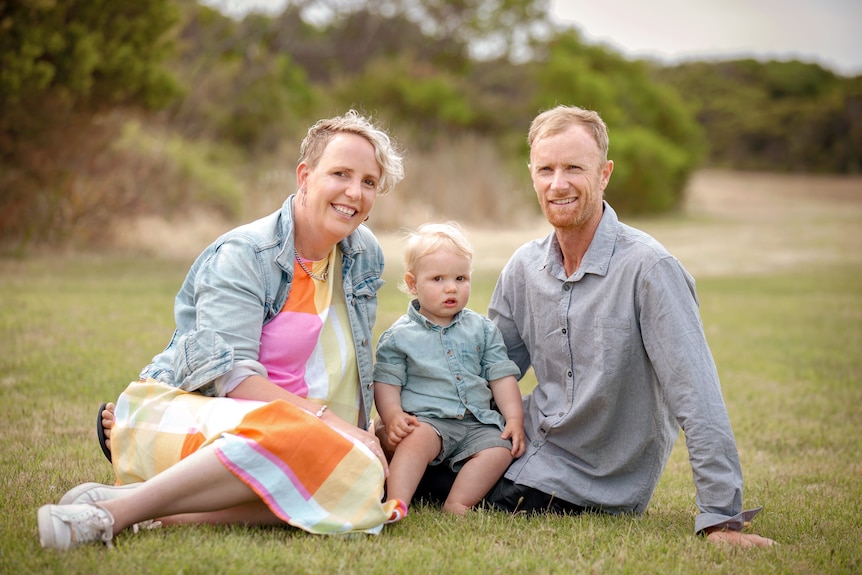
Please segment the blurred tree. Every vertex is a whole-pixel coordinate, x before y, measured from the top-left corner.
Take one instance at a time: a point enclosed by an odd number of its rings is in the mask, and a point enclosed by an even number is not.
[[[69,228],[70,191],[75,177],[98,150],[103,149],[111,135],[111,123],[100,121],[101,113],[116,106],[142,105],[153,109],[165,105],[178,93],[177,86],[161,64],[170,51],[169,32],[177,17],[170,0],[22,0],[14,2],[0,2],[0,191],[0,240],[22,244],[29,239],[60,238]]]
[[[357,106],[371,111],[384,110],[387,117],[401,126],[402,133],[411,131],[418,143],[430,144],[439,136],[469,129],[475,119],[472,105],[466,95],[459,77],[435,67],[430,63],[418,61],[409,52],[396,58],[381,58],[370,63],[362,74],[347,78],[335,84],[334,96],[344,107]]]
[[[626,60],[619,54],[601,46],[586,45],[575,30],[561,30],[545,44],[545,65],[536,67],[532,74],[535,87],[531,107],[537,110],[547,109],[559,104],[574,105],[598,111],[610,128],[611,142],[609,157],[615,161],[615,171],[607,191],[607,197],[623,212],[662,212],[678,207],[689,177],[698,164],[703,146],[701,131],[677,94],[672,90],[657,84],[649,77],[645,63]]]
[[[709,164],[742,169],[845,173],[858,173],[862,167],[862,78],[842,78],[818,65],[794,61],[761,62],[747,59],[721,62],[694,62],[671,67],[658,67],[652,72],[655,78],[675,88],[683,97],[705,130],[709,144],[708,156]]]

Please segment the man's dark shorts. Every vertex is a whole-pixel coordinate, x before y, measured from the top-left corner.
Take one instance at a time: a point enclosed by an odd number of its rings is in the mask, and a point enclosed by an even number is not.
[[[503,476],[484,497],[483,503],[499,510],[511,513],[520,512],[529,513],[578,514],[584,512],[585,508],[560,499],[536,489],[520,484],[515,483]],[[428,467],[414,495],[414,499],[423,499],[432,503],[442,503],[446,498],[457,475],[447,467],[443,466]]]

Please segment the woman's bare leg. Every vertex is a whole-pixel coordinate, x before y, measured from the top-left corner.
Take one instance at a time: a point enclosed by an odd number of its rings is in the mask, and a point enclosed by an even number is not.
[[[259,525],[285,525],[284,521],[275,515],[262,500],[222,510],[202,513],[190,513],[174,515],[158,519],[164,525],[195,524],[225,525],[234,524]]]
[[[275,516],[262,510],[260,506],[266,507],[256,494],[222,464],[213,446],[207,446],[189,456],[133,490],[126,496],[98,503],[114,517],[114,533],[118,532],[136,523],[149,519],[159,519],[165,522],[181,523],[193,520],[220,523],[272,523]],[[177,517],[187,514],[193,514],[197,516]]]

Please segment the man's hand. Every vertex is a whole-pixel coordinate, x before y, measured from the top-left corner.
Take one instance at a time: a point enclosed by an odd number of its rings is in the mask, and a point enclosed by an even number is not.
[[[744,548],[757,547],[764,547],[776,544],[774,540],[760,536],[756,534],[746,534],[739,531],[723,530],[720,528],[714,528],[711,530],[707,529],[707,540],[713,543],[722,543],[739,546]]]

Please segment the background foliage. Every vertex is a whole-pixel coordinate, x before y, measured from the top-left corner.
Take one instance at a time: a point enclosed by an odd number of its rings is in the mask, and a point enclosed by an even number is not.
[[[249,14],[239,22],[192,0],[23,0],[0,4],[0,247],[19,252],[34,242],[106,244],[119,220],[155,214],[180,222],[191,210],[205,209],[233,221],[271,211],[293,188],[292,172],[299,140],[313,120],[357,107],[381,120],[409,150],[408,178],[390,201],[398,208],[376,212],[374,225],[383,230],[413,223],[410,219],[456,218],[478,224],[517,224],[519,217],[535,213],[526,171],[526,129],[537,111],[564,102],[598,110],[611,128],[611,155],[617,165],[607,196],[623,214],[661,212],[678,208],[692,172],[703,164],[745,169],[857,174],[862,168],[862,77],[846,78],[804,62],[697,62],[671,67],[626,59],[608,47],[585,43],[575,28],[562,27],[549,20],[547,0],[291,0],[279,16]]]

